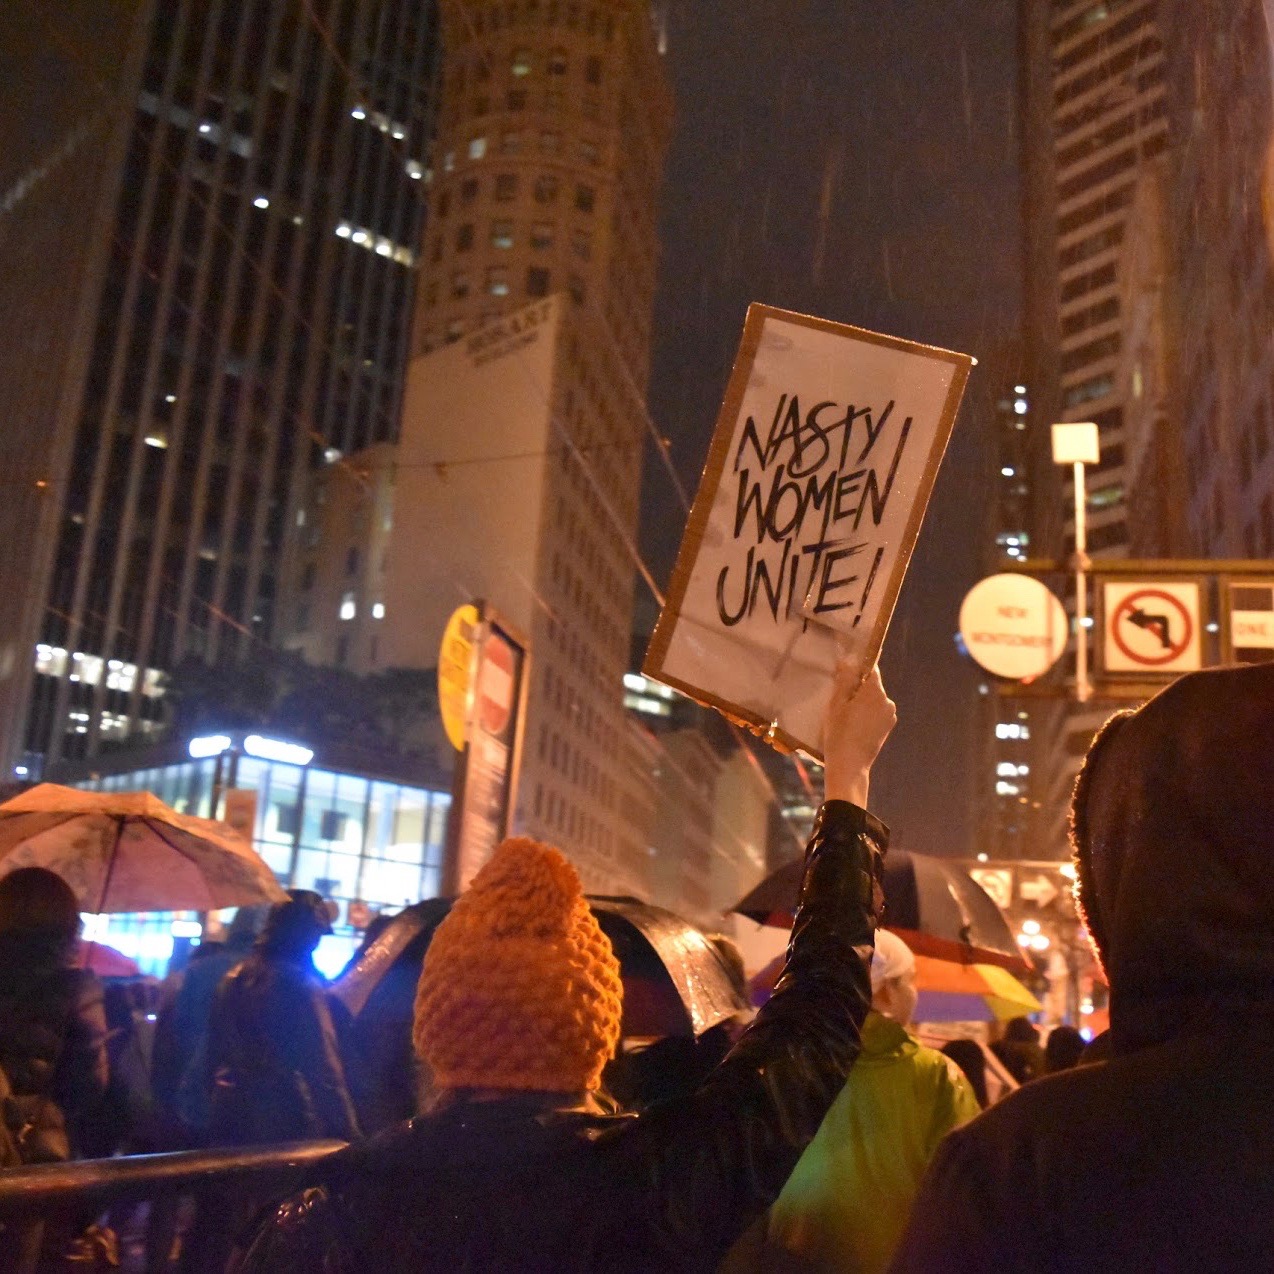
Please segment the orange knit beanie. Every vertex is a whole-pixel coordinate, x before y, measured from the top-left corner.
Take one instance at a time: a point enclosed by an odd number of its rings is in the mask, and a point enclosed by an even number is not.
[[[416,1050],[432,1070],[435,1084],[446,1088],[470,1087],[565,1092],[597,1089],[603,1068],[619,1041],[622,1006],[619,962],[584,898],[577,873],[558,850],[521,836],[503,841],[437,929],[427,952],[416,996],[413,1038]]]

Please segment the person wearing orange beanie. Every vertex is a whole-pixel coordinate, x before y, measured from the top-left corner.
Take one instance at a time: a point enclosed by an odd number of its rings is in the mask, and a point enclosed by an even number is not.
[[[619,1042],[623,995],[618,960],[586,901],[575,870],[557,849],[519,836],[502,843],[437,930],[427,954],[417,993],[413,1037],[417,1053],[430,1068],[435,1088],[591,1093],[599,1087],[602,1070]]]
[[[583,897],[578,875],[558,850],[520,837],[502,843],[434,934],[418,986],[413,1037],[417,1053],[433,1072],[434,1096],[426,1115],[336,1155],[322,1185],[284,1203],[257,1233],[240,1266],[241,1274],[484,1271],[712,1270],[748,1224],[773,1202],[842,1086],[860,1049],[860,1030],[871,999],[868,965],[881,904],[880,871],[888,831],[865,810],[870,767],[897,718],[876,670],[862,683],[845,667],[838,672],[825,727],[825,796],[806,855],[806,868],[785,968],[770,999],[727,1057],[693,1094],[650,1106],[638,1116],[606,1115],[592,1098],[621,1034],[622,994],[618,961]]]

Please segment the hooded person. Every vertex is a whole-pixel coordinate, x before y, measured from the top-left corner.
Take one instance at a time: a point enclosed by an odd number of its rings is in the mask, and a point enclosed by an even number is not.
[[[265,919],[266,907],[239,907],[227,930],[224,941],[195,949],[198,956],[185,967],[176,993],[159,1009],[152,1060],[152,1084],[158,1113],[169,1138],[178,1145],[195,1145],[206,1139],[210,1115],[207,1054],[208,1032],[216,993],[224,977],[248,957]]]
[[[74,891],[60,876],[43,868],[27,866],[0,877],[0,1068],[11,1094],[6,1113],[26,1109],[14,1133],[24,1142],[19,1148],[28,1163],[109,1152],[109,1123],[104,1105],[109,1080],[108,1035],[102,985],[92,972],[75,966],[81,923],[78,904]]]
[[[1135,711],[1117,714],[1098,732],[1076,784],[1071,821],[1079,903],[1111,988],[1109,1059],[1038,1079],[947,1140],[931,1168],[894,1267],[898,1271],[1241,1270],[1269,1267],[1274,1244],[1274,1089],[1274,871],[1274,664],[1189,673]]]
[[[794,1268],[838,1274],[875,1274],[886,1269],[907,1222],[924,1171],[946,1134],[977,1116],[981,1108],[969,1082],[956,1064],[939,1052],[918,1043],[907,1031],[917,1004],[915,955],[901,938],[884,929],[878,933],[871,965],[872,1007],[862,1029],[862,1049],[853,1071],[767,1216],[744,1237],[723,1264],[722,1274]]]
[[[243,1145],[320,1138],[354,1139],[360,1130],[344,1072],[324,982],[313,965],[313,952],[332,926],[325,899],[310,890],[292,890],[290,900],[271,909],[255,948],[222,979],[215,995],[207,1033],[207,1065],[211,1083],[209,1137],[215,1145]]]
[[[839,1089],[859,1050],[859,1029],[869,1006],[867,966],[880,900],[879,875],[886,832],[865,809],[868,770],[895,718],[876,673],[858,690],[848,670],[838,677],[828,718],[826,796],[812,835],[787,964],[772,997],[726,1058],[695,1091],[631,1115],[605,1115],[595,1099],[603,1067],[621,1038],[622,990],[618,960],[584,898],[576,871],[556,849],[521,837],[502,842],[433,936],[418,985],[414,1045],[434,1076],[434,1098],[425,1114],[335,1157],[321,1186],[285,1203],[253,1240],[242,1267],[251,1274],[468,1271],[711,1270],[744,1227],[773,1200]]]

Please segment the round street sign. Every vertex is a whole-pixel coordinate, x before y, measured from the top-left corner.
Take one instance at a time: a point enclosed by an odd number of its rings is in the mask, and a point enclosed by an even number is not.
[[[1160,588],[1143,588],[1125,595],[1115,608],[1110,626],[1110,635],[1118,650],[1132,665],[1150,668],[1158,668],[1177,662],[1185,656],[1194,636],[1194,624],[1190,611],[1180,598]]]
[[[478,609],[472,605],[461,605],[450,617],[440,645],[438,668],[438,687],[440,711],[448,740],[457,751],[462,751],[465,746],[473,644],[479,622]]]
[[[1067,617],[1061,602],[1043,583],[1029,576],[1003,572],[980,581],[967,594],[961,606],[959,620],[961,636],[970,655],[984,670],[1001,677],[1022,680],[1034,679],[1049,670],[1065,650],[1068,637]]]

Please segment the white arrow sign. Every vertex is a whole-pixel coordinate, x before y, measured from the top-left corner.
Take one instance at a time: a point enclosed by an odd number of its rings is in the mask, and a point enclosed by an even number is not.
[[[1059,890],[1047,876],[1039,875],[1032,879],[1024,879],[1019,884],[1019,894],[1024,900],[1035,903],[1041,907],[1046,907],[1059,897]]]

